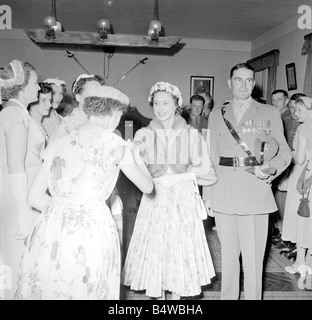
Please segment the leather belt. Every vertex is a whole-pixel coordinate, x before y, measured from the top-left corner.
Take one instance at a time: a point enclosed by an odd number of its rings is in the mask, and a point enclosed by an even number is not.
[[[247,156],[249,157],[218,157],[220,158],[219,165],[223,166],[242,167],[251,167],[259,165],[258,160],[257,162],[256,157],[252,156]]]

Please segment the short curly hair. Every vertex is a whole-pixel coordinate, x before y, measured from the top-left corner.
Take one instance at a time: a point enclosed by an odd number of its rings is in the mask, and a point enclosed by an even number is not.
[[[72,85],[72,93],[74,97],[78,94],[80,94],[83,90],[83,86],[84,86],[86,82],[92,81],[96,81],[103,85],[105,84],[105,79],[102,77],[98,75],[93,75],[95,76],[87,77],[83,77],[78,80],[79,81],[74,81]]]
[[[84,104],[83,109],[86,115],[90,117],[91,116],[103,116],[108,115],[113,111],[118,110],[122,110],[123,112],[127,109],[127,105],[124,104],[117,100],[109,98],[90,96],[91,97],[86,97],[84,100]]]
[[[23,68],[24,74],[24,81],[22,84],[18,85],[13,85],[9,87],[2,88],[2,97],[7,100],[17,98],[19,93],[28,85],[31,71],[35,71],[36,73],[36,70],[34,66],[28,62],[21,62]],[[0,74],[0,78],[4,80],[11,79],[14,77],[13,71],[11,66],[9,65],[4,68]]]

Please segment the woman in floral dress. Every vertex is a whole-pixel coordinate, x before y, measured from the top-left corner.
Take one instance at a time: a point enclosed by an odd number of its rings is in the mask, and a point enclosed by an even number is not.
[[[147,167],[155,184],[155,197],[143,195],[126,258],[121,282],[133,290],[146,290],[146,295],[158,299],[164,299],[166,291],[172,291],[172,299],[178,299],[182,296],[195,296],[201,294],[201,286],[207,285],[215,274],[210,253],[208,246],[202,221],[195,209],[194,182],[198,177],[205,176],[206,184],[214,184],[217,179],[209,157],[207,145],[196,129],[192,129],[181,116],[175,114],[178,107],[182,108],[182,98],[179,89],[170,83],[162,82],[157,82],[150,90],[149,102],[153,108],[155,116],[148,126],[137,131],[134,140],[136,161]]]
[[[42,211],[41,219],[32,233],[22,260],[15,299],[51,299],[84,300],[119,299],[120,281],[120,246],[116,226],[106,202],[116,183],[120,169],[144,192],[151,192],[153,188],[152,180],[135,165],[132,153],[126,142],[113,132],[119,123],[123,107],[129,104],[129,98],[119,90],[106,86],[94,88],[85,100],[84,110],[89,118],[87,124],[65,136],[52,142],[46,152],[44,163],[32,186],[28,197],[31,205]],[[47,187],[51,196],[46,193]]]

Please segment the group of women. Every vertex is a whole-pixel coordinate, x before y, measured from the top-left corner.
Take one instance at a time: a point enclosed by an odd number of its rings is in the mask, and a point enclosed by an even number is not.
[[[167,291],[172,292],[172,297],[178,299],[182,296],[194,296],[201,293],[201,286],[208,284],[215,275],[202,221],[196,210],[195,184],[198,177],[204,176],[213,184],[218,180],[211,164],[206,143],[198,132],[191,129],[175,110],[184,104],[178,87],[166,82],[158,82],[151,88],[148,99],[155,115],[149,126],[138,131],[133,142],[125,141],[113,132],[119,123],[123,111],[129,104],[129,99],[124,93],[89,76],[81,77],[75,81],[73,89],[78,105],[71,116],[62,120],[48,141],[41,126],[41,119],[51,104],[51,94],[49,86],[39,86],[36,70],[31,64],[14,59],[0,74],[1,95],[7,100],[0,114],[0,241],[1,265],[9,266],[11,278],[0,291],[3,299],[119,299],[121,283],[135,290],[146,290],[146,296],[164,300]],[[115,186],[120,170],[144,193],[124,265],[121,267],[120,246],[116,224],[107,205],[107,201]],[[43,108],[35,109],[38,103],[42,104]]]
[[[72,90],[78,105],[69,116],[62,119],[52,134],[48,135],[42,124],[43,117],[49,114],[53,101],[53,90],[48,83],[38,85],[37,70],[29,63],[13,59],[0,74],[1,96],[7,100],[0,115],[0,266],[6,266],[10,277],[0,289],[1,299],[120,299],[120,284],[128,286],[133,290],[145,290],[146,296],[165,300],[167,292],[171,292],[173,299],[200,295],[202,286],[209,284],[215,273],[202,221],[196,210],[196,185],[198,178],[203,177],[212,185],[218,181],[210,159],[206,142],[197,130],[193,130],[176,111],[183,106],[181,93],[177,87],[167,82],[157,82],[150,89],[148,100],[154,112],[154,117],[148,126],[137,131],[133,141],[125,141],[114,133],[124,110],[129,104],[129,97],[114,87],[106,86],[100,77],[81,74],[74,83]],[[124,265],[121,265],[120,242],[116,225],[107,202],[116,184],[120,170],[142,191],[143,195]],[[297,130],[293,160],[297,165],[308,164],[307,179],[310,175],[312,159],[312,98],[302,97],[296,101],[296,113],[299,121],[303,123]],[[297,262],[286,269],[289,273],[312,274],[312,217],[297,217]],[[306,193],[312,179],[308,179],[304,188]]]

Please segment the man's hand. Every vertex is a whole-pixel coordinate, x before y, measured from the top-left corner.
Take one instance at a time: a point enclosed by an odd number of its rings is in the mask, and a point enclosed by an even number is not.
[[[213,217],[215,217],[215,215],[211,208],[211,200],[205,200],[204,202],[207,212],[208,216]]]
[[[276,173],[276,168],[272,167],[271,168],[269,164],[263,164],[265,165],[257,166],[255,168],[255,174],[257,177],[258,178],[262,180],[268,179],[270,176]]]

